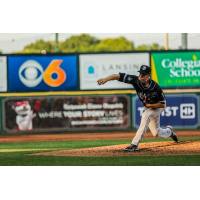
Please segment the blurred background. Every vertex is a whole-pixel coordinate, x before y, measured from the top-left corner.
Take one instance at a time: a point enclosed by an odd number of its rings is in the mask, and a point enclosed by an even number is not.
[[[2,121],[0,123],[0,134],[33,133],[86,132],[111,131],[136,131],[140,124],[140,120],[144,109],[132,85],[116,81],[111,81],[99,87],[96,80],[121,72],[137,76],[141,65],[145,64],[151,67],[151,79],[157,82],[164,92],[167,100],[167,107],[161,116],[161,127],[172,125],[175,130],[200,130],[200,122],[199,110],[200,102],[200,33],[6,33],[0,33],[0,100]],[[41,105],[35,110],[37,102]],[[45,50],[47,54],[42,54],[41,50]],[[18,111],[19,106],[22,112]]]
[[[44,49],[48,52],[61,52],[65,53],[80,52],[105,52],[118,51],[122,52],[124,51],[157,50],[166,50],[189,49],[200,49],[200,33],[0,33],[0,53],[40,53],[41,49]]]

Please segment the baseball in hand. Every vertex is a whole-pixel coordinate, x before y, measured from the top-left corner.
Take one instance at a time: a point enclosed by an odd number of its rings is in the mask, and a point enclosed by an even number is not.
[[[41,54],[45,55],[47,53],[45,52],[47,51],[43,50],[42,49]]]

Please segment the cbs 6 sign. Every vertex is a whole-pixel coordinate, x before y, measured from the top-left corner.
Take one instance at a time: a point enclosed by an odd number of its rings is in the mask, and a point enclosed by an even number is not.
[[[19,77],[22,83],[28,87],[34,87],[38,85],[42,80],[43,79],[45,83],[49,86],[53,87],[57,87],[61,85],[65,82],[66,78],[66,74],[65,72],[60,66],[63,61],[64,60],[52,60],[52,61],[48,66],[44,72],[43,68],[37,61],[33,60],[28,60],[22,64],[19,70]],[[54,78],[53,79],[53,75],[55,75],[58,77]]]

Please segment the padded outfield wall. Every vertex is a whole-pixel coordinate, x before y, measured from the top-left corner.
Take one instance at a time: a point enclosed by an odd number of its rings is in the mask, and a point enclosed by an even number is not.
[[[111,131],[131,131],[131,91],[104,91],[96,92],[90,91],[92,92],[51,92],[40,94],[42,93],[15,93],[5,94],[8,96],[1,96],[1,129],[3,134],[39,133],[48,133],[71,132],[88,132]],[[23,102],[30,105],[31,109],[25,117],[16,113],[15,104]],[[37,102],[40,102],[40,108],[36,112],[34,109]]]
[[[144,110],[142,105],[134,91],[130,90],[122,91],[102,91],[72,92],[58,92],[40,93],[14,93],[15,97],[12,93],[1,95],[1,134],[16,134],[49,133],[59,133],[63,132],[67,133],[78,132],[93,132],[124,131],[122,132],[136,131],[140,124],[141,116]],[[164,90],[167,101],[166,109],[160,116],[160,123],[161,127],[165,127],[168,125],[172,125],[175,130],[195,130],[200,129],[200,114],[199,110],[200,106],[200,89],[194,89],[192,90],[179,90]],[[23,121],[23,117],[19,118],[19,116],[15,111],[13,105],[18,102],[23,102],[27,101],[31,107],[31,113],[33,112],[34,116],[30,119],[29,123],[32,128],[29,130],[18,127],[16,122],[18,118]],[[36,112],[33,111],[37,101],[40,101],[40,109]]]
[[[112,81],[100,87],[96,84],[96,80],[114,73],[124,72],[129,74],[138,75],[138,70],[142,64],[150,65],[152,70],[152,79],[159,83],[165,93],[167,100],[167,106],[166,111],[161,114],[161,126],[164,127],[169,124],[173,125],[174,129],[199,129],[200,125],[199,121],[200,67],[200,51],[195,50],[193,51],[161,51],[129,52],[66,54],[49,54],[45,55],[37,54],[6,54],[0,56],[0,91],[1,121],[0,126],[2,134],[20,134],[26,132],[16,128],[16,120],[23,119],[17,116],[14,107],[15,103],[26,101],[30,104],[32,113],[37,100],[40,102],[40,109],[32,115],[32,125],[33,129],[28,131],[28,133],[67,132],[75,132],[124,131],[132,131],[138,128],[143,110],[142,106],[137,97],[131,85],[118,82]]]

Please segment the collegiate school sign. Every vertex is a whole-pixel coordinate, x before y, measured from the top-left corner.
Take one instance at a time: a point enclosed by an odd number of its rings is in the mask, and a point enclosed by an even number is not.
[[[151,57],[152,79],[156,81],[161,87],[179,87],[181,88],[190,86],[193,87],[200,87],[200,52],[171,52],[169,53],[153,53],[152,52]]]

